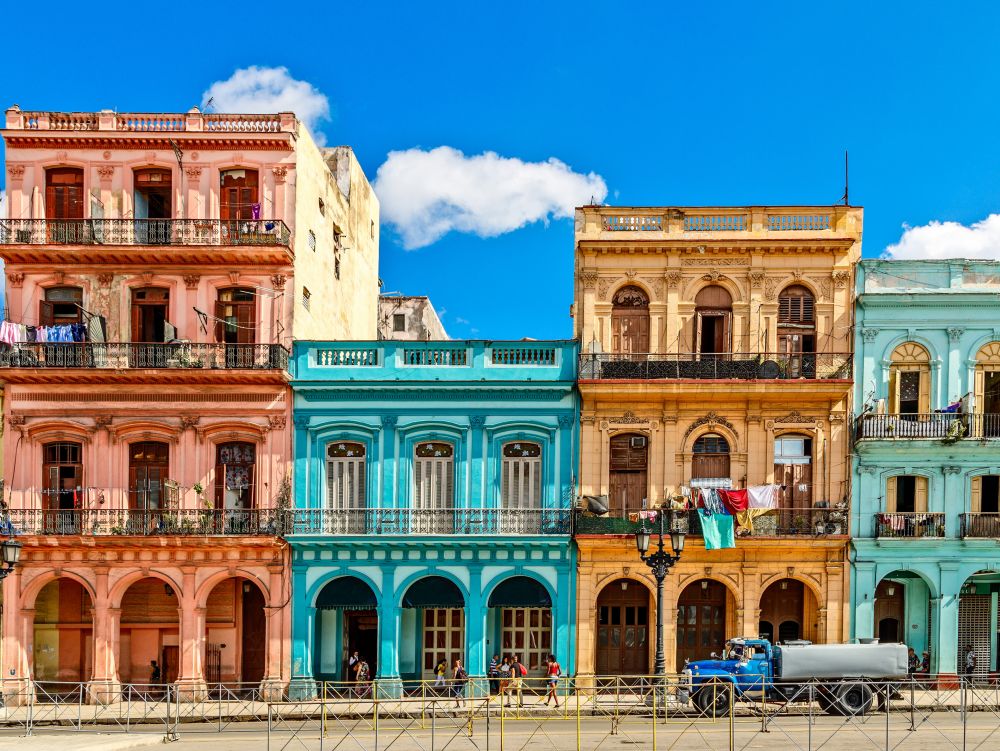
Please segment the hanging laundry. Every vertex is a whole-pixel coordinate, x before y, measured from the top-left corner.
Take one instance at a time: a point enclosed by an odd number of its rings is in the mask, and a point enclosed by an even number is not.
[[[738,512],[746,510],[749,506],[749,499],[747,490],[729,490],[719,489],[717,492],[722,503],[728,513],[735,516]]]
[[[261,205],[258,201],[254,203],[251,203],[251,215],[253,220],[260,220],[261,216]]]
[[[748,486],[747,491],[749,495],[749,508],[754,509],[774,509],[778,507],[778,491],[781,485],[775,484]]]
[[[718,490],[714,488],[700,488],[700,498],[697,506],[709,513],[714,514],[726,513],[725,508],[719,496]]]
[[[19,330],[18,326],[6,320],[0,323],[0,342],[12,346],[18,342]]]
[[[699,513],[705,550],[713,550],[735,547],[735,538],[734,517],[727,514],[709,513],[702,508]]]
[[[737,513],[736,519],[741,529],[745,529],[747,534],[752,535],[754,531],[754,519],[767,514],[773,513],[774,509],[767,509],[751,507]]]

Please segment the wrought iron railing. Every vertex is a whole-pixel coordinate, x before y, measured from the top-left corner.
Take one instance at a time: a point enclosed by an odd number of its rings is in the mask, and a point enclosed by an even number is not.
[[[891,513],[878,513],[874,515],[875,538],[943,538],[945,534],[945,513],[909,512],[893,512]]]
[[[569,534],[571,530],[572,513],[571,509],[523,509],[477,508],[417,509],[370,508],[366,509],[315,509],[291,511],[290,534],[424,535],[467,535],[530,534],[556,535]]]
[[[960,514],[960,536],[964,538],[987,538],[1000,539],[1000,513],[988,513],[977,512]]]
[[[711,354],[685,353],[597,353],[580,355],[580,379],[725,379],[742,380],[775,379],[785,380],[794,379],[850,379],[852,375],[852,355],[845,353],[807,353],[801,354],[769,353],[733,353]]]
[[[958,413],[888,414],[869,414],[860,415],[856,422],[855,431],[856,439],[941,439],[956,440],[970,436],[970,416]],[[988,424],[1000,428],[1000,422],[990,420]],[[978,417],[1000,418],[993,415],[979,415]],[[984,421],[979,421],[980,428],[984,425]]]
[[[245,220],[191,219],[0,219],[0,244],[23,245],[59,245],[214,246],[290,246],[291,232],[283,221],[274,219]]]
[[[775,509],[752,519],[752,526],[738,528],[738,536],[753,537],[848,535],[848,510],[843,508],[791,507]],[[653,529],[656,512],[611,513],[599,516],[579,514],[574,522],[574,534],[632,534],[639,529],[645,514],[647,528]],[[703,531],[698,510],[677,512],[675,526],[693,536],[701,536]]]
[[[95,509],[50,510],[42,509],[12,509],[7,511],[10,529],[15,534],[34,535],[139,536],[206,535],[219,536],[234,535],[257,536],[281,535],[285,532],[286,512],[273,509],[192,509],[170,510]]]
[[[280,344],[177,343],[102,343],[90,342],[68,343],[36,343],[20,343],[0,349],[0,368],[62,368],[127,369],[171,368],[186,369],[287,369],[289,352]]]

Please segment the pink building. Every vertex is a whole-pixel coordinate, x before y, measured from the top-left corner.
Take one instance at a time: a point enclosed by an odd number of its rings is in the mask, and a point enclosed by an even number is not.
[[[293,338],[375,338],[377,313],[378,202],[350,148],[320,149],[291,112],[271,115],[66,113],[26,112],[15,106],[6,112],[8,218],[0,221],[0,254],[6,265],[6,319],[0,329],[0,378],[4,382],[4,500],[24,547],[21,564],[3,583],[2,675],[8,695],[40,682],[49,691],[66,693],[85,681],[96,699],[113,699],[121,683],[170,682],[197,696],[211,683],[246,684],[280,690],[289,676],[289,576],[281,507],[291,503],[291,402],[287,381],[288,348]]]

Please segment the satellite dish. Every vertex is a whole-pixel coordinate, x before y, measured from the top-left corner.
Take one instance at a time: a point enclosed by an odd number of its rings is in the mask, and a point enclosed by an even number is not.
[[[600,515],[607,513],[609,509],[609,496],[607,495],[594,496],[590,495],[585,495],[584,498],[587,502],[589,512]]]
[[[767,379],[776,379],[780,377],[781,369],[777,362],[770,360],[766,360],[760,364],[760,378]]]

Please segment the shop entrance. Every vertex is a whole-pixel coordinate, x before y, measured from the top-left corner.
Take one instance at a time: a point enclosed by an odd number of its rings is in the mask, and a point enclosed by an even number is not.
[[[648,590],[641,583],[627,579],[619,579],[606,586],[600,593],[597,600],[597,628],[596,671],[598,675],[621,675],[641,676],[649,674],[650,599]]]

